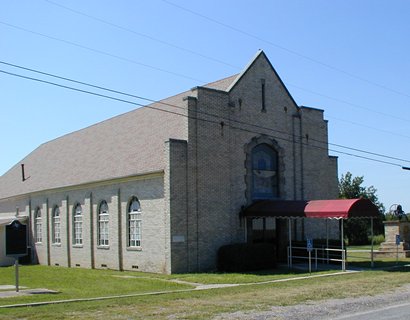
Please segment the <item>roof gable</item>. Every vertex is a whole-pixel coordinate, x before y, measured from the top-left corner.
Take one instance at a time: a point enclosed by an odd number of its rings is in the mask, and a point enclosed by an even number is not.
[[[235,80],[231,83],[227,89],[228,92],[231,92],[235,87],[239,85],[242,80],[244,79],[248,72],[254,68],[258,61],[262,59],[265,60],[269,68],[272,72],[273,73],[275,78],[279,81],[280,85],[285,92],[288,97],[297,109],[299,107],[298,106],[296,102],[293,98],[283,82],[267,57],[263,50],[258,50],[258,51],[254,57],[248,64],[241,73],[236,76]]]

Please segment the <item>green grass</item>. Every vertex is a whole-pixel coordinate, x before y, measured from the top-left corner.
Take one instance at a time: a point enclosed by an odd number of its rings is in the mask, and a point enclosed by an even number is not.
[[[36,266],[21,266],[19,269],[19,286],[26,287],[31,289],[40,288],[45,288],[59,292],[56,294],[42,294],[9,298],[0,298],[0,305],[33,302],[106,296],[123,294],[140,293],[156,291],[165,291],[192,288],[192,286],[174,283],[163,279],[156,275],[143,274],[130,272],[121,272],[110,270],[97,270],[74,268],[55,267],[35,265]],[[14,267],[4,267],[0,269],[0,284],[14,285],[15,281]]]
[[[294,281],[233,287],[220,289],[174,293],[152,296],[140,296],[99,301],[67,303],[52,305],[6,309],[0,309],[0,319],[141,319],[208,319],[225,312],[260,310],[268,310],[273,305],[289,305],[301,303],[307,300],[318,300],[330,298],[340,298],[381,293],[410,282],[410,268],[404,266],[386,271],[370,271],[308,279],[299,279]],[[199,274],[163,275],[133,272],[125,272],[42,266],[24,266],[20,268],[21,285],[33,288],[47,288],[62,292],[55,295],[37,295],[27,298],[0,299],[0,305],[22,302],[75,298],[80,297],[92,297],[154,291],[186,289],[192,286],[177,284],[171,281],[177,278],[185,281],[201,283],[222,283],[259,282],[283,278],[300,277],[307,274],[286,270],[288,269],[242,274]],[[0,268],[0,284],[14,284],[14,268]]]
[[[371,245],[358,245],[356,246],[349,246],[347,247],[347,251],[352,250],[371,250]],[[380,246],[381,245],[374,245],[373,248],[373,250],[378,250]]]
[[[347,260],[348,266],[362,267],[367,268],[371,267],[371,257],[370,253],[371,247],[370,245],[364,245],[360,246],[347,246]],[[410,263],[410,259],[399,259],[397,262],[396,258],[390,258],[374,257],[374,268],[386,268],[393,267],[399,265],[405,265]],[[376,245],[373,249],[378,250],[380,246]],[[368,252],[359,252],[361,250],[368,250]],[[358,249],[359,251],[354,251]]]
[[[267,270],[245,273],[208,273],[186,274],[168,276],[172,279],[177,279],[185,281],[194,283],[209,284],[227,284],[250,283],[264,282],[268,281],[284,279],[289,278],[302,277],[308,275],[308,270],[290,270],[286,267],[283,267],[272,270]],[[325,271],[317,272],[314,274],[333,273],[341,270],[335,271]]]

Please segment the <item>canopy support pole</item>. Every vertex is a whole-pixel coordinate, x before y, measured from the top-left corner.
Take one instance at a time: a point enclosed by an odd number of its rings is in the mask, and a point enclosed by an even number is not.
[[[291,218],[288,218],[288,222],[289,244],[289,267],[292,268],[292,229],[291,231],[292,227]]]
[[[329,240],[328,242],[329,238],[328,221],[330,219],[326,219],[326,254],[327,264],[329,264]]]
[[[371,268],[375,267],[374,266],[373,249],[374,251],[374,230],[373,217],[369,218],[371,219]]]
[[[346,257],[344,249],[344,226],[343,217],[341,220],[341,239],[342,261],[342,271],[346,271],[346,265],[345,267]]]

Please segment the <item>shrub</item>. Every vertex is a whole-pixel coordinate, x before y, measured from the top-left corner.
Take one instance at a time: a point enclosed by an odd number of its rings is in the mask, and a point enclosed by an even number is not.
[[[241,243],[239,244],[235,244],[222,246],[218,251],[218,270],[225,272],[238,272],[249,271],[273,268],[276,266],[276,250],[275,245],[266,243],[254,244]]]
[[[373,236],[373,244],[375,245],[379,245],[386,240],[385,239],[385,238],[383,234],[379,234],[381,235],[377,235]],[[371,236],[369,236],[369,243],[371,243]]]

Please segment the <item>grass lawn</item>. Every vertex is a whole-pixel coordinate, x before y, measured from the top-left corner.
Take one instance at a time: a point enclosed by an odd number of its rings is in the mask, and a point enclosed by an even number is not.
[[[44,301],[95,297],[117,295],[122,294],[141,293],[157,291],[168,291],[191,288],[192,286],[167,281],[159,275],[155,275],[132,272],[120,272],[112,270],[98,270],[33,265],[31,266],[19,266],[20,286],[32,289],[39,288],[45,288],[59,292],[56,294],[43,294],[0,299],[0,305]],[[14,285],[15,281],[14,267],[2,267],[0,270],[0,285],[5,284]]]
[[[371,267],[371,253],[370,255],[371,245],[364,245],[362,246],[347,246],[347,264],[351,266],[367,268]],[[374,257],[374,268],[381,268],[392,267],[397,265],[401,265],[410,263],[410,259],[399,259],[397,262],[396,258],[390,258]],[[375,251],[379,249],[380,245],[378,245],[373,248]]]
[[[80,302],[31,307],[0,309],[0,319],[174,319],[208,319],[221,313],[242,310],[268,310],[270,305],[287,305],[296,304],[309,300],[317,300],[331,298],[340,298],[380,293],[406,283],[410,283],[410,268],[404,266],[388,271],[370,271],[318,278],[302,279],[294,281],[244,286],[198,291],[171,293],[162,295],[121,298],[98,301]],[[170,291],[191,288],[190,285],[176,283],[170,280],[178,279],[198,283],[224,283],[259,282],[283,278],[300,277],[307,274],[289,272],[285,270],[244,274],[188,274],[171,276],[133,272],[125,272],[41,266],[22,266],[20,270],[20,285],[32,288],[47,288],[61,292],[51,295],[35,295],[30,297],[8,298],[0,298],[0,305],[49,300],[57,300],[84,297],[92,297],[158,291]],[[0,268],[0,284],[14,284],[14,268]]]

